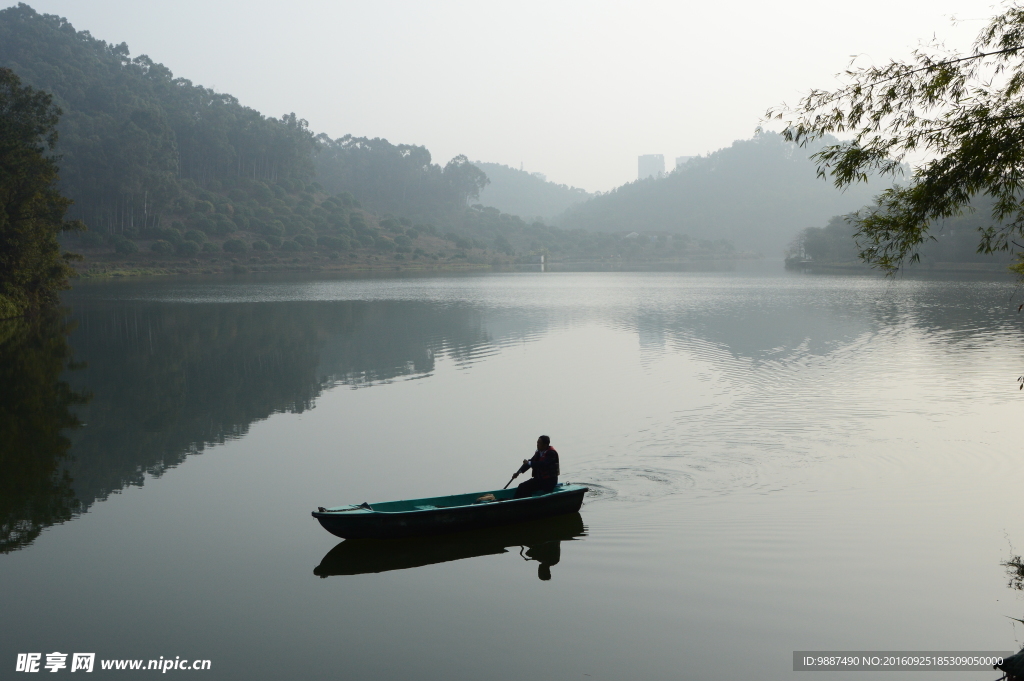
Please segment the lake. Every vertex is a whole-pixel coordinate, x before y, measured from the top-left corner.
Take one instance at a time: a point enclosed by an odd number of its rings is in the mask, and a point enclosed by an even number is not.
[[[1024,472],[1018,428],[1024,397],[1015,380],[1024,370],[1022,295],[1007,278],[950,280],[798,275],[766,265],[744,271],[688,273],[499,273],[401,277],[188,279],[79,285],[66,295],[68,336],[6,344],[8,405],[25,413],[11,420],[7,458],[0,581],[0,655],[6,676],[20,653],[96,652],[98,675],[130,678],[147,674],[99,670],[100,659],[210,659],[209,679],[786,679],[809,676],[792,670],[794,650],[1009,651],[1021,645],[1024,602],[1002,565],[1024,546],[1024,520],[1014,486]],[[488,533],[387,546],[346,546],[309,516],[318,507],[501,488],[542,433],[561,454],[562,479],[591,487],[579,515]],[[67,391],[51,386],[65,355]],[[958,679],[994,679],[992,670],[960,673]],[[863,674],[839,671],[828,678],[864,679]]]

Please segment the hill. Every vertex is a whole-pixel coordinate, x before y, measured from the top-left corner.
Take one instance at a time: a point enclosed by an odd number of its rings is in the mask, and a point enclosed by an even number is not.
[[[539,219],[543,221],[550,222],[571,207],[584,202],[591,198],[592,194],[582,189],[548,181],[538,174],[520,170],[501,164],[474,161],[473,164],[485,173],[490,181],[480,192],[478,200],[481,205],[496,208],[500,211],[530,219]]]
[[[350,136],[335,139],[313,131],[293,112],[276,119],[246,106],[234,97],[193,83],[143,54],[132,58],[127,44],[107,44],[57,16],[39,14],[26,4],[0,10],[0,65],[12,69],[27,85],[50,92],[63,113],[59,123],[60,190],[74,201],[68,217],[81,219],[90,230],[69,245],[86,255],[85,269],[103,272],[109,267],[206,271],[253,267],[260,269],[379,264],[415,259],[421,264],[505,263],[542,254],[565,258],[639,260],[705,258],[732,251],[731,245],[699,239],[667,242],[560,228],[474,203],[489,183],[487,175],[462,155],[437,165],[425,147]],[[563,198],[582,191],[541,182],[543,190]]]
[[[883,187],[881,182],[855,185],[843,193],[816,176],[816,165],[806,157],[814,150],[802,149],[785,141],[776,133],[762,132],[751,139],[736,141],[729,147],[692,160],[663,178],[638,180],[568,209],[556,222],[562,227],[601,231],[681,233],[704,239],[726,238],[744,250],[756,250],[770,257],[780,255],[797,230],[807,226],[823,224],[833,215],[850,212],[871,201],[872,196]]]

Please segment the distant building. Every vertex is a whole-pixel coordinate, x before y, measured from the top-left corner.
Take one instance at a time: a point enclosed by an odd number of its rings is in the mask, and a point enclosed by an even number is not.
[[[696,157],[692,156],[679,156],[675,158],[675,168],[677,169],[689,162],[692,159]]]
[[[665,166],[664,155],[660,154],[649,154],[638,156],[638,179],[645,179],[651,177],[660,178],[664,176],[665,172]]]

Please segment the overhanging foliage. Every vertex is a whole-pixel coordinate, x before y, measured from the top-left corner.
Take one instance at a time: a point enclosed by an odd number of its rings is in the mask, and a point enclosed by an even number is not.
[[[1024,234],[1024,99],[1024,7],[1014,5],[996,17],[980,32],[970,52],[965,55],[933,43],[914,52],[911,61],[892,61],[883,66],[851,68],[841,75],[847,84],[834,91],[812,90],[794,109],[784,105],[768,111],[767,118],[786,121],[785,137],[804,146],[826,135],[853,136],[849,141],[828,145],[812,155],[819,165],[819,176],[830,177],[837,187],[847,187],[875,172],[898,177],[907,158],[927,158],[914,167],[907,184],[896,184],[877,197],[875,204],[853,215],[860,258],[890,273],[918,259],[918,251],[936,222],[962,213],[975,195],[992,197],[991,222],[981,230],[978,252],[1024,251],[1016,239]]]

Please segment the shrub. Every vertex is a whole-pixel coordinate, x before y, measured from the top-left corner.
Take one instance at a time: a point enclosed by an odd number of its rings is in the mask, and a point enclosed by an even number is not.
[[[290,217],[290,222],[286,224],[286,232],[292,235],[304,233],[315,234],[314,225],[313,223],[298,215]]]
[[[350,224],[347,214],[341,213],[333,213],[327,220],[329,226],[337,230],[348,229]]]
[[[349,238],[334,236],[321,236],[317,241],[318,245],[323,248],[334,251],[343,250],[348,250],[350,246]]]
[[[306,249],[315,247],[315,242],[314,238],[307,234],[303,233],[295,236],[293,241],[299,244]]]
[[[175,250],[178,255],[189,257],[197,254],[200,250],[200,245],[193,241],[185,240],[175,246]]]
[[[158,228],[153,231],[154,236],[159,240],[167,241],[173,244],[180,243],[183,239],[180,231],[174,228]]]
[[[410,237],[403,234],[404,235],[399,235],[394,238],[396,245],[403,247],[408,247],[412,245],[412,240]]]
[[[280,247],[280,250],[288,252],[293,252],[301,250],[302,246],[294,241],[290,240],[283,242]]]
[[[244,253],[247,249],[246,243],[238,239],[231,239],[224,242],[223,249],[225,252],[236,253]]]
[[[258,200],[263,201],[269,200],[272,196],[272,194],[269,188],[265,183],[257,181],[252,186],[249,194]]]
[[[270,247],[269,243],[263,240],[257,240],[252,243],[251,246],[254,251],[269,251]]]
[[[196,230],[201,231],[207,234],[214,234],[216,230],[216,223],[210,218],[200,214],[195,213],[189,218],[188,223],[190,230]]]
[[[155,253],[162,255],[166,255],[174,252],[174,245],[168,241],[160,239],[156,241],[150,246],[150,250]]]
[[[219,252],[222,250],[218,245],[211,242],[204,242],[201,246],[202,252]]]
[[[81,234],[80,239],[83,246],[88,247],[97,247],[103,245],[105,241],[103,235],[97,232],[88,231]]]
[[[282,239],[278,236],[273,235],[269,235],[265,237],[265,241],[273,248],[279,248],[282,244]]]
[[[201,231],[196,229],[193,229],[186,232],[183,237],[185,241],[194,242],[198,244],[201,244],[207,240],[206,234]]]
[[[134,241],[126,238],[123,238],[115,243],[115,250],[117,253],[126,255],[136,253],[140,250]]]
[[[230,233],[236,231],[236,227],[235,223],[229,220],[224,215],[218,215],[213,219],[208,219],[208,224],[200,228],[209,235],[218,235],[222,236]]]

